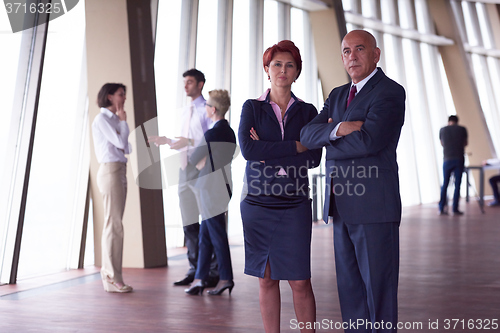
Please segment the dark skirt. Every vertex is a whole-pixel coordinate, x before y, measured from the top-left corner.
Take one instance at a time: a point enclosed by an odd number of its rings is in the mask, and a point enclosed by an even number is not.
[[[311,271],[310,267],[312,220],[311,200],[306,197],[288,197],[254,196],[249,195],[240,203],[245,243],[245,274],[263,278],[267,261],[269,261],[271,272],[271,280],[305,280],[311,278]]]

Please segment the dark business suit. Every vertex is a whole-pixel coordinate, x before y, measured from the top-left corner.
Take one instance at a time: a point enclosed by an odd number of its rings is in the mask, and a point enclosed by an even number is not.
[[[376,73],[359,92],[346,109],[351,83],[339,87],[332,90],[320,114],[301,131],[301,142],[310,149],[326,146],[326,185],[324,219],[328,223],[328,216],[332,216],[334,223],[334,240],[338,287],[342,313],[344,321],[363,319],[373,322],[397,322],[397,293],[399,262],[399,225],[401,218],[401,203],[399,191],[398,168],[396,160],[396,149],[404,120],[405,102],[405,92],[403,87],[389,79],[379,67]],[[331,132],[338,123],[344,121],[364,121],[361,129],[334,141],[329,138]],[[356,330],[356,332],[371,332],[371,330]],[[328,118],[332,118],[333,122],[328,124]]]
[[[304,280],[310,278],[310,253],[312,218],[311,204],[309,198],[308,169],[319,166],[322,150],[318,149],[297,153],[296,141],[300,140],[300,129],[318,114],[314,106],[299,100],[292,94],[294,101],[285,113],[284,130],[282,134],[280,124],[271,106],[268,94],[263,100],[247,100],[243,106],[238,134],[242,155],[247,161],[245,176],[244,200],[241,201],[241,215],[243,224],[245,243],[245,274],[263,278],[267,261],[271,269],[271,280]],[[250,128],[255,128],[260,140],[251,140]],[[281,168],[286,171],[286,175],[278,175]]]
[[[236,147],[236,137],[227,120],[223,119],[216,122],[214,126],[205,133],[205,139],[206,143],[196,148],[189,161],[194,166],[206,156],[206,163],[200,171],[195,187],[195,192],[202,217],[199,235],[199,248],[198,263],[195,278],[204,280],[208,277],[212,251],[215,252],[218,263],[220,279],[225,280],[232,280],[233,276],[225,220],[225,213],[231,197],[232,182],[231,177],[231,163]]]

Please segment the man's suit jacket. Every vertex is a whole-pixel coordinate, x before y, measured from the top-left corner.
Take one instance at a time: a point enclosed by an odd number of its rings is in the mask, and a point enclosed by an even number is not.
[[[279,122],[269,101],[269,95],[263,100],[250,99],[245,102],[242,110],[238,134],[239,143],[243,157],[247,160],[245,175],[245,181],[244,196],[247,192],[251,195],[308,196],[309,185],[307,171],[319,165],[321,159],[322,149],[308,150],[301,153],[297,153],[296,141],[300,141],[300,130],[318,114],[316,108],[311,104],[301,101],[292,94],[292,98],[296,101],[287,109],[283,138]],[[256,130],[260,140],[251,140],[250,133],[251,127]],[[277,174],[282,167],[288,175],[283,177]]]
[[[322,112],[301,131],[301,141],[309,150],[325,146],[327,150],[326,159],[326,187],[324,213],[323,217],[326,223],[335,210],[343,221],[354,224],[366,223],[397,222],[401,220],[401,203],[399,189],[398,167],[396,159],[396,150],[402,126],[404,122],[405,102],[405,91],[403,86],[388,78],[379,67],[377,72],[366,84],[346,108],[351,83],[333,89],[325,103]],[[329,137],[331,132],[338,123],[343,121],[363,121],[364,123],[360,130],[333,141]],[[328,118],[332,118],[333,122],[328,124]],[[333,187],[336,196],[331,196]]]
[[[206,162],[204,166],[200,171],[195,186],[195,191],[203,220],[210,218],[225,212],[231,197],[232,184],[231,173],[231,163],[236,147],[236,137],[227,120],[223,119],[216,122],[212,129],[207,130],[204,135],[206,143],[203,143],[195,149],[189,160],[190,164],[195,165],[206,156]]]

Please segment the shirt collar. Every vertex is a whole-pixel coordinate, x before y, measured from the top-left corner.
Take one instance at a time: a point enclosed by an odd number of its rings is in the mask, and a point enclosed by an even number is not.
[[[268,103],[270,103],[269,94],[270,96],[270,88],[269,88],[258,98],[256,99],[259,101],[264,101]],[[294,101],[301,101],[302,103],[302,100],[298,98],[291,92],[291,96]]]
[[[109,118],[114,118],[112,117],[117,115],[108,109],[104,107],[101,107],[101,108],[100,112],[107,116]]]
[[[267,102],[269,101],[268,96],[270,92],[270,89],[268,89],[258,98],[256,99],[259,101],[267,101]]]
[[[377,73],[378,69],[379,68],[375,68],[371,73],[370,75],[369,75],[365,78],[356,84],[352,83],[351,86],[354,85],[356,86],[356,92],[359,93],[359,92],[370,79]]]
[[[222,119],[220,119],[218,120],[213,122],[209,125],[209,129],[212,129],[215,125],[217,123]]]
[[[192,104],[196,107],[204,106],[205,101],[206,101],[204,97],[202,96],[204,95],[200,95],[200,96],[196,98],[196,99],[192,101]]]

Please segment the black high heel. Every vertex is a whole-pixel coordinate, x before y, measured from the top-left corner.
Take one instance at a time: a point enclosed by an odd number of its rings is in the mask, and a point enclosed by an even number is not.
[[[233,280],[230,280],[224,284],[221,288],[208,291],[207,293],[210,295],[220,295],[225,291],[223,290],[229,289],[229,294],[231,294],[234,284]]]
[[[205,285],[203,282],[199,282],[197,283],[189,288],[190,289],[185,289],[185,292],[190,295],[202,295],[204,288],[205,290]]]

